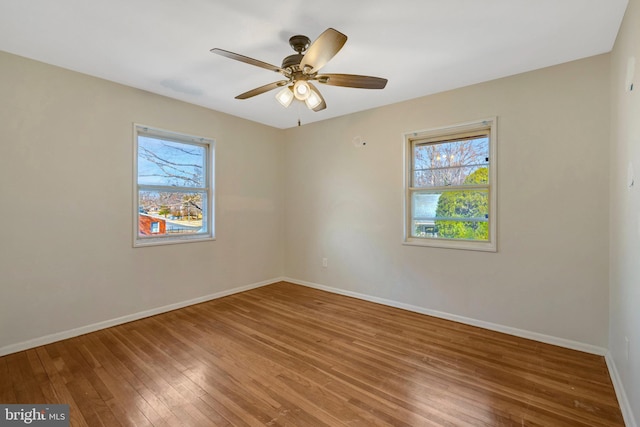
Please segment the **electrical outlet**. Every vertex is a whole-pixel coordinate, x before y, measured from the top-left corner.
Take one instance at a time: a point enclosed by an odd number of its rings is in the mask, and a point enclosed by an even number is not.
[[[326,258],[322,258],[322,266],[323,268],[327,268],[328,266],[328,259]]]

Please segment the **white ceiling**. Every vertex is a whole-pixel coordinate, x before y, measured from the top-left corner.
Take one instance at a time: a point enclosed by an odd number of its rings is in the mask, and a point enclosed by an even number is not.
[[[81,72],[280,128],[296,127],[299,116],[304,124],[607,52],[612,49],[628,0],[329,0],[315,1],[293,0],[0,0],[0,50]],[[246,100],[233,99],[240,93],[280,79],[279,74],[210,53],[211,48],[218,47],[279,66],[284,57],[294,53],[288,44],[289,36],[303,34],[312,40],[330,26],[350,37],[343,48],[321,72],[372,75],[390,80],[383,91],[318,85],[327,103],[327,109],[315,114],[296,102],[286,110],[276,102],[274,91]]]

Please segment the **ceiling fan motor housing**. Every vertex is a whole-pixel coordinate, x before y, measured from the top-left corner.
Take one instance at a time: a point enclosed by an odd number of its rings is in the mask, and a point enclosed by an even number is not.
[[[302,54],[294,54],[289,56],[288,56],[283,60],[282,64],[282,68],[286,70],[288,68],[290,68],[293,72],[297,71],[301,71],[299,69],[299,64],[301,63],[302,59],[305,56]]]
[[[289,42],[290,46],[298,53],[285,57],[282,63],[282,68],[285,69],[290,68],[294,72],[300,71],[299,66],[304,56],[303,52],[307,50],[310,45],[311,41],[307,36],[301,35],[295,35],[289,38]]]

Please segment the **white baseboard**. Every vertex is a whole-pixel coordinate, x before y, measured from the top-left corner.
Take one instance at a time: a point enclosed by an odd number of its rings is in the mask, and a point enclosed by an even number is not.
[[[104,321],[73,329],[52,334],[5,346],[0,348],[0,356],[6,355],[63,340],[118,325],[178,309],[188,306],[212,300],[271,284],[283,280],[280,278],[273,279],[251,284],[207,295],[193,299],[172,304]]]
[[[327,286],[286,277],[281,280],[329,292],[385,305],[427,315],[487,329],[562,347],[598,355],[603,356],[607,353],[607,349],[602,347],[547,335],[511,327],[438,311],[377,297]]]
[[[84,326],[5,346],[0,348],[0,356],[9,354],[40,346],[136,320],[219,298],[253,289],[277,282],[284,281],[325,291],[415,312],[487,329],[584,352],[605,356],[609,352],[605,348],[547,335],[447,313],[377,297],[286,277],[280,277],[227,290],[185,301],[180,302]]]
[[[0,356],[6,355],[44,345],[148,317],[257,288],[282,281],[286,281],[292,283],[380,304],[487,329],[571,349],[604,356],[606,361],[619,404],[627,427],[638,427],[613,358],[608,350],[601,347],[506,326],[438,311],[377,297],[286,277],[280,277],[247,285],[160,307],[81,327],[5,346],[0,348]]]
[[[619,404],[622,412],[625,424],[628,427],[638,427],[623,385],[613,357],[609,351],[605,355],[605,359]]]

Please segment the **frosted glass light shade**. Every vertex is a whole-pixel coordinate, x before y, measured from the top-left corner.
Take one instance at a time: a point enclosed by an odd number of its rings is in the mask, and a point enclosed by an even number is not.
[[[311,89],[308,97],[305,101],[306,104],[308,108],[313,110],[315,108],[322,102],[322,100],[318,93],[315,90]]]
[[[280,104],[287,108],[291,103],[293,101],[294,95],[291,87],[285,87],[280,91],[276,94],[276,98]]]

